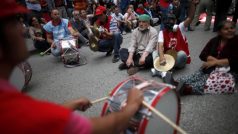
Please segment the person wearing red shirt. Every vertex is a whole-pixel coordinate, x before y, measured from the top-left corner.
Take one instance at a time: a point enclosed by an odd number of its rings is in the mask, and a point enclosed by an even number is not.
[[[22,26],[16,18],[17,13],[26,13],[29,11],[23,7],[16,4],[15,0],[1,0],[0,17],[0,31],[1,35],[0,42],[0,97],[0,129],[2,134],[108,134],[119,133],[128,127],[130,118],[138,111],[143,99],[142,91],[134,88],[128,91],[127,105],[120,111],[102,117],[88,118],[84,117],[73,111],[76,110],[85,110],[91,106],[91,102],[87,98],[82,98],[67,102],[61,105],[56,104],[44,101],[37,100],[25,94],[21,93],[9,83],[9,78],[14,68],[20,63],[27,59],[29,54],[22,34]]]
[[[118,26],[118,23],[115,17],[113,17],[110,15],[106,15],[106,8],[103,6],[98,6],[96,9],[95,15],[96,15],[98,19],[97,20],[95,26],[96,24],[99,28],[100,35],[100,39],[98,42],[99,51],[102,52],[107,52],[106,56],[110,56],[112,52],[113,51],[114,51],[114,55],[112,59],[112,61],[113,63],[118,62],[120,58],[119,55],[120,46],[121,46],[123,39]]]
[[[137,10],[136,8],[136,13],[139,15],[146,14],[145,10],[144,9],[143,4],[139,4]]]
[[[186,18],[186,20],[182,22],[178,25],[176,25],[176,16],[173,14],[168,14],[167,17],[164,22],[165,26],[164,30],[160,31],[158,38],[157,50],[153,52],[153,57],[154,61],[159,55],[160,59],[159,60],[160,64],[162,64],[166,63],[166,59],[165,59],[164,55],[168,50],[172,50],[177,52],[176,58],[175,61],[175,67],[180,68],[184,68],[186,64],[188,64],[191,62],[188,44],[185,34],[186,28],[189,26],[193,19],[198,1],[199,0],[192,0],[191,4],[190,5],[190,10],[188,18]],[[163,72],[157,72],[153,67],[151,70],[153,76],[157,74],[159,74],[163,79],[165,83],[171,83],[170,78],[168,81],[167,78],[168,76],[166,75],[171,75],[171,73]]]

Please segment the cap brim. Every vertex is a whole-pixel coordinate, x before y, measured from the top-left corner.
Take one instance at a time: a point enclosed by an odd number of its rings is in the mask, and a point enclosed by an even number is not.
[[[166,60],[166,64],[164,65],[160,65],[159,59],[161,58],[159,57],[157,57],[154,62],[154,68],[158,71],[167,71],[171,70],[174,66],[175,65],[175,61],[173,57],[171,55],[165,54],[164,55],[164,56]]]

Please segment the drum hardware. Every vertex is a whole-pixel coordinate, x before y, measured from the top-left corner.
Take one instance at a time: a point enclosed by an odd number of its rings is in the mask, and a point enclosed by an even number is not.
[[[45,51],[40,53],[40,56],[44,56],[45,54],[51,50],[51,47],[49,48]]]
[[[152,113],[152,112],[166,123],[169,124],[169,125],[180,133],[183,134],[188,134],[185,131],[173,122],[166,116],[163,114],[158,110],[151,106],[144,100],[143,103],[142,101],[143,106],[147,108],[147,110],[152,111],[148,113],[150,114],[145,114],[141,115],[144,116],[142,117],[148,119],[153,118]],[[132,130],[135,131],[133,130],[137,131],[138,129],[139,128],[135,126],[138,126],[137,121],[137,119],[133,118],[134,119],[129,121],[132,122],[132,128],[136,128],[134,129]],[[109,97],[105,97],[98,99],[94,101],[92,101],[92,104],[103,101],[109,99]],[[138,85],[136,85],[139,89],[146,88],[144,87],[149,86],[147,83],[146,85],[144,81],[143,83],[142,83]],[[116,102],[117,105],[121,103]],[[117,111],[118,109],[118,107],[116,106]],[[117,96],[117,95],[118,94],[114,95]],[[112,101],[114,100],[109,100]],[[114,107],[115,109],[115,106],[113,106]]]

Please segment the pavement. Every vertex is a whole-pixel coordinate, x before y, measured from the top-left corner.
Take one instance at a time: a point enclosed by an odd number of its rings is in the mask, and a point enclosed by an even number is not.
[[[38,99],[45,100],[59,104],[67,100],[78,98],[83,96],[93,100],[106,96],[118,83],[128,78],[126,70],[120,71],[119,72],[118,65],[122,62],[112,63],[112,56],[108,57],[105,57],[105,53],[97,52],[93,52],[87,47],[82,47],[79,53],[87,59],[87,64],[85,65],[74,68],[65,68],[58,58],[56,58],[51,55],[41,56],[37,53],[33,53],[28,60],[30,62],[33,72],[32,78],[25,92],[31,96]],[[196,96],[194,95],[181,97],[181,109],[180,126],[187,132],[191,134],[238,134],[238,94],[233,94],[231,95],[210,95]],[[199,69],[202,63],[198,56],[208,40],[217,35],[211,31],[205,32],[203,30],[203,23],[197,27],[195,31],[186,33],[188,39],[192,62],[192,63],[181,70],[177,70],[174,74],[175,78],[190,74]],[[92,106],[87,112],[79,112],[86,116],[91,117],[100,116],[104,102],[102,102]],[[146,79],[152,79],[161,83],[161,79],[157,77],[152,77],[149,70],[142,70],[136,74]],[[131,34],[122,35],[124,39],[121,47],[126,48],[130,45]],[[30,51],[34,50],[34,48],[31,40],[27,39],[27,44]]]

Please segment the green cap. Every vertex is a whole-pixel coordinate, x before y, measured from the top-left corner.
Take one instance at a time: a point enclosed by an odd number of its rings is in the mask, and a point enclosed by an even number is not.
[[[150,22],[150,16],[146,14],[141,15],[139,17],[139,21],[145,21]]]

